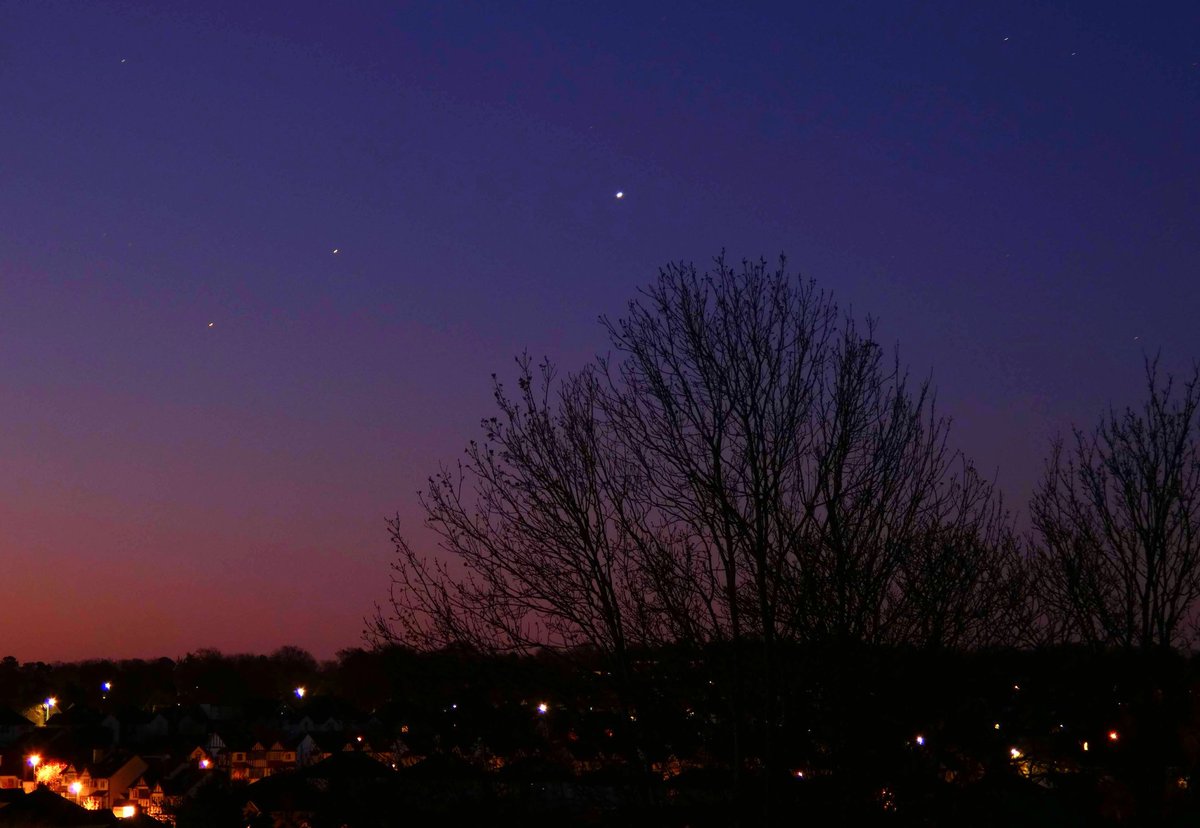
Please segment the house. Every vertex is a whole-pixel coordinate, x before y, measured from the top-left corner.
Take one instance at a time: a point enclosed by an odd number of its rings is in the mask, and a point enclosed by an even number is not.
[[[201,788],[215,778],[214,774],[190,765],[184,765],[157,783],[150,795],[151,802],[158,801],[165,813],[171,813],[181,806],[185,800],[194,797]]]
[[[35,728],[34,723],[6,707],[0,707],[0,745],[10,745]]]
[[[128,790],[150,767],[139,755],[115,754],[90,769],[92,780],[92,796],[101,808],[111,808],[117,800],[125,798]]]
[[[296,825],[311,824],[317,815],[377,813],[381,793],[389,796],[396,777],[393,771],[373,760],[362,751],[339,751],[339,752],[311,767],[280,774],[251,785],[245,789],[243,815],[250,822],[263,816],[276,825]],[[352,817],[348,824],[356,824]]]
[[[226,751],[222,759],[231,779],[238,780],[256,781],[281,771],[297,767],[297,750],[295,745],[279,739],[259,739],[247,745],[241,745]]]
[[[122,734],[129,742],[140,743],[164,739],[170,734],[170,723],[162,713],[149,713],[136,709],[130,709],[123,712],[120,718],[120,729]]]

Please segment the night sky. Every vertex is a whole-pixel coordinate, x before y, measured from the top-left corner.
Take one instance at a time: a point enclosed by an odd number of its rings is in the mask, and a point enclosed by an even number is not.
[[[614,313],[668,261],[788,255],[791,265],[879,324],[917,375],[931,371],[957,444],[1000,481],[1014,510],[1022,514],[1052,435],[1139,399],[1143,355],[1161,350],[1165,367],[1181,372],[1200,352],[1200,3],[973,4],[803,3],[704,5],[692,3],[80,3],[0,4],[0,654],[26,659],[180,655],[200,647],[259,652],[294,643],[324,657],[359,643],[363,617],[385,593],[390,546],[384,519],[399,512],[421,540],[415,492],[439,463],[454,460],[490,409],[490,373],[509,374],[522,348],[575,368],[606,343],[597,315]]]

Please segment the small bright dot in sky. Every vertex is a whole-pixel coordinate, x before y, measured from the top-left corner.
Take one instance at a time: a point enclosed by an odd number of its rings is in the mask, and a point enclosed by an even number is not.
[[[618,199],[622,199],[624,196],[624,192],[622,191],[617,191],[614,196]]]
[[[207,326],[207,327],[212,328],[215,326],[215,322],[209,322]]]
[[[1008,38],[1007,36],[1002,39],[1006,42],[1010,41],[1009,40],[1009,36]]]
[[[121,59],[121,61],[119,61],[123,64],[126,63],[126,59]]]
[[[335,248],[331,251],[334,255],[339,254],[340,250],[339,248]]]

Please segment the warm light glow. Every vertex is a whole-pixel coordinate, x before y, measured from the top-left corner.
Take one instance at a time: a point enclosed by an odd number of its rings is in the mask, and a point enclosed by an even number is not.
[[[917,735],[915,739],[917,745],[924,746],[925,742],[925,739],[923,735]]]
[[[537,712],[543,715],[548,712],[548,705],[546,702],[542,702],[537,705]]]
[[[27,757],[27,763],[30,767],[34,767],[36,768],[41,761],[41,756],[37,754],[33,754]]]
[[[202,769],[206,769],[210,768],[211,764],[209,759],[206,758],[199,761],[199,767]]]
[[[109,681],[105,681],[102,685],[102,689],[107,692],[107,691],[111,691],[112,687],[112,683]],[[211,322],[210,325],[211,327]]]
[[[78,780],[69,784],[68,789],[70,793],[77,796],[81,793],[82,789],[82,784]]]
[[[51,707],[55,707],[57,704],[57,699],[54,697],[49,697],[45,700],[45,704],[48,708]]]
[[[1113,730],[1108,733],[1108,739],[1114,742],[1119,739],[1119,735],[1117,731]]]
[[[997,722],[993,724],[994,730],[999,730],[1000,728],[1000,724],[1001,723]]]
[[[136,806],[132,805],[115,806],[113,809],[114,816],[118,818],[130,818],[136,815]]]
[[[37,766],[35,773],[35,778],[38,783],[46,785],[50,785],[55,782],[64,770],[66,770],[66,764],[58,762],[44,762]]]
[[[307,692],[305,686],[299,686],[295,688],[294,693],[297,698],[303,699]]]
[[[1085,740],[1082,744],[1082,750],[1085,752],[1089,751],[1089,745],[1088,741]]]
[[[794,777],[798,779],[804,779],[804,772],[798,769],[793,771]]]
[[[1011,758],[1015,760],[1021,758],[1023,754],[1018,748],[1014,747],[1010,749],[1010,754]]]

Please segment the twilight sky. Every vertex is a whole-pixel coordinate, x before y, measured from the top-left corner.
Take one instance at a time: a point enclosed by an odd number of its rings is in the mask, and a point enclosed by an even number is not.
[[[390,550],[384,519],[398,511],[421,540],[414,493],[439,462],[453,460],[490,410],[489,378],[523,348],[575,368],[605,343],[596,316],[615,313],[668,260],[788,254],[792,265],[862,313],[872,313],[918,375],[931,370],[957,443],[996,476],[1021,513],[1052,434],[1138,399],[1143,353],[1161,349],[1165,366],[1179,372],[1200,356],[1200,11],[1196,2],[1035,4],[761,3],[410,3],[80,2],[0,3],[0,654],[26,659],[179,655],[203,646],[259,652],[294,643],[324,657],[359,643],[363,617],[384,594]]]

